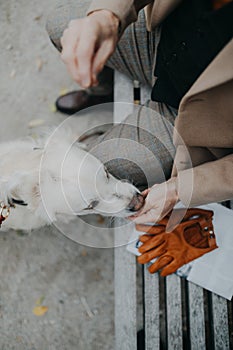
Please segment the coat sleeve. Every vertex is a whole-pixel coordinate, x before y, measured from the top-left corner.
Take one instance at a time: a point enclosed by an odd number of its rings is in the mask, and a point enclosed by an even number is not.
[[[93,0],[88,10],[87,14],[89,14],[94,11],[103,9],[108,10],[114,13],[120,20],[120,34],[122,34],[127,26],[131,23],[136,21],[137,20],[138,12],[148,4],[153,2],[153,0]]]
[[[231,199],[233,198],[233,153],[220,159],[203,164],[190,169],[179,171],[177,175],[176,185],[179,198],[183,204],[187,207],[195,206],[214,202],[218,202]]]

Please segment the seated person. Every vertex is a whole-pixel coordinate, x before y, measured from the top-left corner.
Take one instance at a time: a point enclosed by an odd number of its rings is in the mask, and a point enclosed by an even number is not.
[[[83,1],[61,6],[49,17],[47,29],[53,44],[62,52],[61,57],[73,79],[85,89],[98,85],[98,77],[104,66],[119,70],[131,78],[151,87],[151,100],[147,104],[155,113],[146,113],[143,109],[125,119],[125,123],[115,126],[99,139],[93,153],[106,163],[113,174],[122,178],[129,176],[137,185],[150,187],[144,192],[146,198],[145,205],[134,220],[137,223],[157,221],[166,215],[180,199],[186,207],[227,200],[233,198],[233,102],[232,98],[233,86],[233,74],[232,57],[233,53],[232,26],[233,5],[231,1],[202,0],[182,1],[170,0],[165,3],[147,0],[96,0],[91,3]],[[108,140],[112,140],[107,150],[103,146]],[[145,174],[149,174],[150,181],[145,182]],[[130,147],[130,141],[134,143],[134,147]],[[169,127],[175,124],[175,129]]]

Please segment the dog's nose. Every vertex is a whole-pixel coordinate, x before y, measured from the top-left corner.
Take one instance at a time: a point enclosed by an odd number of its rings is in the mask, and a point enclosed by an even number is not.
[[[132,211],[133,212],[139,211],[143,206],[144,204],[144,198],[140,193],[136,193],[133,197],[131,201],[128,206],[128,210]]]

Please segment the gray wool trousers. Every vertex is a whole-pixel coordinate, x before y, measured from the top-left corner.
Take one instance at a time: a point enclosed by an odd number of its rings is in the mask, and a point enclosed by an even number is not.
[[[110,172],[117,177],[131,181],[137,186],[141,188],[153,185],[155,183],[161,183],[170,177],[172,167],[174,158],[175,150],[172,140],[173,128],[174,123],[177,113],[175,109],[163,103],[149,101],[143,106],[135,107],[133,112],[123,122],[112,127],[103,135],[98,138],[90,151],[105,164]],[[155,81],[154,72],[154,68],[156,61],[156,53],[159,42],[161,29],[159,28],[152,32],[147,32],[144,11],[142,10],[139,14],[138,20],[127,28],[120,40],[114,53],[108,61],[103,71],[99,77],[100,86],[105,90],[110,89],[113,83],[112,76],[112,69],[117,70],[124,74],[133,80],[137,80],[141,83],[152,87]],[[90,0],[74,0],[72,1],[60,3],[48,17],[46,29],[51,40],[57,49],[61,51],[60,39],[70,20],[84,17],[89,6]]]

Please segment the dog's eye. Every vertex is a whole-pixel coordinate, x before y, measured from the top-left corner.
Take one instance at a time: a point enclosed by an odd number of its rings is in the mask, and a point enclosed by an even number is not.
[[[99,201],[97,200],[92,201],[90,204],[89,204],[87,208],[83,209],[86,210],[93,210],[99,203]]]
[[[106,174],[108,180],[109,178],[110,180],[110,175],[106,167],[104,167],[104,170]]]

